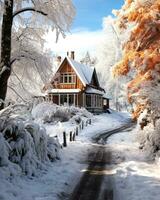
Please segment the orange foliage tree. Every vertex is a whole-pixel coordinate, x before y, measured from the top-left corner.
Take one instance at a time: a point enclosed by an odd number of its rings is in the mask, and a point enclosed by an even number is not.
[[[154,85],[160,84],[160,0],[126,0],[124,5],[120,10],[116,12],[118,18],[116,22],[121,31],[125,31],[129,26],[130,32],[130,36],[128,40],[124,43],[123,48],[123,56],[121,62],[117,63],[114,69],[114,75],[126,75],[130,72],[132,72],[132,80],[128,84],[128,98],[130,103],[134,104],[134,111],[133,116],[136,120],[139,116],[147,106],[148,108],[151,103],[151,99],[146,95],[141,95],[145,89],[149,84],[152,85],[152,89],[154,89]]]

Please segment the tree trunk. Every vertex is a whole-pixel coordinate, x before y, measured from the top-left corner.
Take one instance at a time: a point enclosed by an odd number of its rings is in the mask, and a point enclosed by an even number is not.
[[[11,71],[11,66],[10,62],[11,54],[11,34],[12,30],[13,14],[13,0],[5,0],[4,3],[4,11],[2,25],[1,50],[0,70],[0,99],[4,101],[6,97],[7,89],[8,78],[9,78]],[[1,110],[4,106],[3,102],[0,106],[0,108]]]

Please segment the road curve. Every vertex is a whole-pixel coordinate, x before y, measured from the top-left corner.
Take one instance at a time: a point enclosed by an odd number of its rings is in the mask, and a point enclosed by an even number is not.
[[[83,175],[70,197],[69,200],[113,200],[113,196],[114,186],[112,185],[113,179],[112,175],[110,175],[106,173],[107,169],[106,166],[108,166],[112,164],[112,155],[110,150],[104,146],[102,145],[94,145],[89,154],[88,155],[87,161],[89,164],[87,169],[85,170]],[[100,134],[98,137],[94,138],[96,142],[102,138],[102,139],[106,141],[106,140],[110,135],[127,130],[131,130],[131,129],[134,125],[135,124],[131,122],[129,123],[124,125],[116,129]],[[104,189],[101,189],[103,185]]]

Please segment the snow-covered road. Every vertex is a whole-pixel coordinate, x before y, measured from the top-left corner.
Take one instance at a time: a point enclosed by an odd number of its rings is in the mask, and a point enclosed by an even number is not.
[[[93,146],[88,154],[88,155],[86,160],[89,164],[86,170],[83,171],[84,173],[80,181],[75,188],[70,198],[68,199],[73,200],[113,200],[114,190],[114,186],[113,181],[114,177],[112,174],[108,174],[113,170],[109,169],[112,163],[116,163],[117,161],[118,160],[113,160],[112,155],[112,150],[111,148],[107,148],[105,144],[103,145],[98,144]],[[133,128],[134,124],[130,122],[128,124],[122,125],[122,126],[111,131],[111,130],[107,132],[103,133],[100,132],[98,137],[95,138],[97,142],[102,140],[105,142],[110,135],[123,131]]]

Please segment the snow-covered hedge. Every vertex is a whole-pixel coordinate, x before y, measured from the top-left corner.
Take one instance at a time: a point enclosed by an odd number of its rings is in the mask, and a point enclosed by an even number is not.
[[[82,108],[80,108],[72,106],[58,106],[58,105],[45,102],[44,102],[40,104],[39,104],[33,108],[32,113],[33,118],[37,121],[40,122],[45,123],[56,122],[60,121],[61,122],[65,122],[71,119],[74,121],[74,120],[77,122],[82,119],[80,118],[83,117],[88,117],[86,118],[92,117],[92,114],[87,111],[86,109]]]
[[[160,120],[157,116],[157,120],[153,120],[151,113],[149,116],[147,110],[143,110],[145,111],[140,115],[138,122],[139,126],[139,131],[138,129],[139,135],[138,133],[138,138],[140,142],[140,148],[145,150],[151,158],[160,157]]]
[[[45,102],[37,105],[32,109],[32,105],[19,104],[10,106],[1,111],[0,112],[0,178],[4,174],[4,170],[8,175],[12,175],[18,173],[22,173],[26,174],[30,176],[35,174],[37,169],[43,169],[49,161],[54,161],[55,159],[59,159],[59,151],[61,147],[57,138],[52,137],[47,134],[45,129],[42,124],[51,122],[55,123],[60,122],[70,121],[76,123],[81,123],[82,118],[86,117],[87,118],[93,116],[87,110],[74,107],[59,106]]]
[[[2,168],[7,167],[9,172],[7,173],[12,173],[13,166],[23,173],[30,175],[34,175],[37,169],[43,169],[48,162],[54,160],[58,158],[59,160],[59,153],[60,145],[56,138],[49,137],[46,133],[45,128],[34,122],[30,119],[21,117],[12,113],[11,108],[7,108],[9,112],[3,112],[5,111],[0,112],[0,176],[4,169]]]

